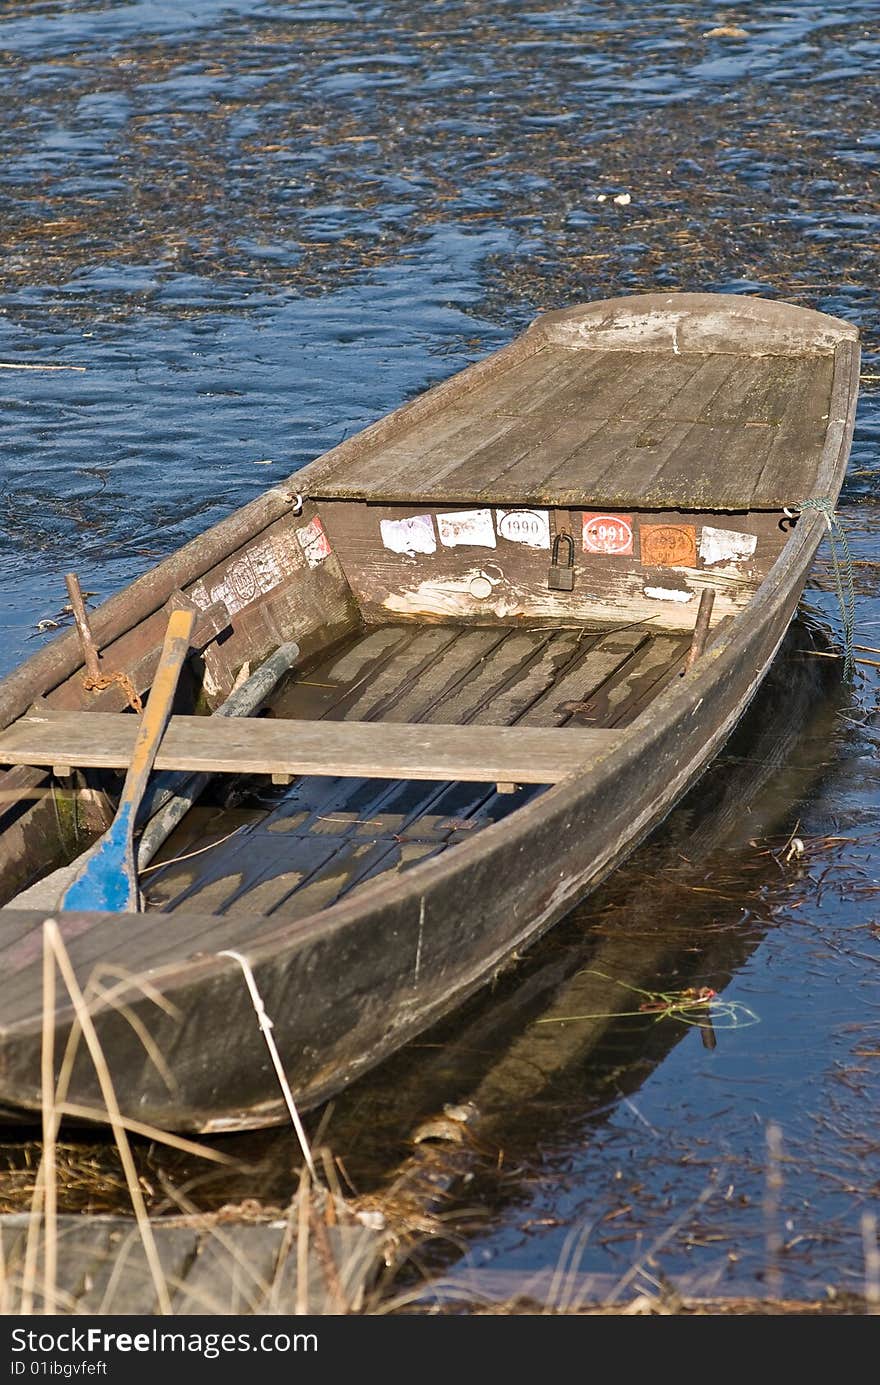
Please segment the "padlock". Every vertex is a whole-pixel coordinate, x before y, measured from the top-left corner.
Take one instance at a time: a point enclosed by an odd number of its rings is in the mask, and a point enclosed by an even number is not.
[[[562,530],[556,534],[553,543],[548,582],[549,589],[559,591],[572,591],[574,586],[574,561],[575,547],[573,538],[569,532]],[[563,542],[567,544],[567,555],[564,563],[560,561],[560,546]]]

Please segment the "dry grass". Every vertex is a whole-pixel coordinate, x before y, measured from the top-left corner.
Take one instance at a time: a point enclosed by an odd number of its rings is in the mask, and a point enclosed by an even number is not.
[[[828,1293],[824,1299],[800,1300],[783,1295],[777,1225],[783,1176],[782,1131],[768,1128],[764,1215],[767,1294],[759,1297],[711,1281],[664,1281],[649,1268],[713,1191],[709,1186],[654,1241],[624,1275],[616,1278],[581,1273],[580,1264],[590,1228],[574,1228],[558,1265],[530,1279],[482,1271],[439,1278],[419,1262],[424,1248],[445,1245],[457,1260],[466,1247],[457,1187],[480,1162],[493,1157],[463,1116],[425,1122],[413,1136],[414,1152],[387,1189],[367,1197],[344,1195],[338,1177],[342,1167],[323,1146],[303,1160],[297,1193],[288,1206],[271,1208],[252,1199],[208,1214],[159,1172],[160,1193],[173,1215],[149,1216],[146,1196],[155,1193],[136,1166],[130,1135],[135,1134],[212,1164],[237,1165],[237,1161],[216,1149],[123,1117],[88,1008],[109,994],[101,976],[81,990],[55,922],[44,923],[44,990],[42,1143],[30,1146],[31,1159],[4,1180],[7,1206],[30,1202],[30,1212],[0,1226],[0,1312],[17,1316],[106,1312],[410,1315],[865,1315],[880,1312],[880,1262],[875,1218],[863,1216],[864,1294]],[[66,1099],[78,1044],[85,1043],[99,1080],[113,1137],[104,1156],[58,1139],[62,1116],[87,1114]],[[57,1063],[52,1023],[59,977],[74,1006],[77,1023]],[[89,1216],[86,1236],[80,1219],[59,1214],[60,1205],[117,1211],[124,1194],[133,1216]],[[410,1288],[400,1288],[402,1267]],[[266,1014],[255,1004],[256,1023]],[[119,989],[132,978],[118,976]]]
[[[179,1215],[151,1219],[145,1200],[145,1181],[138,1171],[130,1138],[132,1133],[206,1161],[233,1165],[237,1162],[213,1148],[124,1117],[90,1013],[90,1002],[114,999],[97,974],[81,989],[55,920],[43,923],[42,1140],[17,1176],[5,1179],[7,1202],[16,1191],[18,1207],[27,1198],[29,1213],[8,1217],[0,1230],[0,1312],[18,1316],[117,1311],[171,1315],[178,1311],[213,1313],[346,1313],[362,1309],[366,1285],[384,1256],[378,1235],[361,1224],[332,1179],[328,1188],[320,1184],[308,1145],[297,1197],[285,1212],[268,1218],[259,1204],[227,1208],[213,1214],[198,1211],[181,1191],[164,1182],[162,1190]],[[85,1043],[101,1089],[105,1117],[113,1134],[107,1161],[122,1167],[113,1184],[114,1203],[124,1187],[132,1217],[89,1217],[87,1226],[76,1217],[59,1217],[59,1189],[66,1199],[78,1183],[91,1204],[98,1188],[106,1200],[107,1169],[93,1154],[84,1161],[78,1146],[58,1142],[62,1116],[93,1115],[67,1100],[73,1063],[81,1042]],[[59,976],[73,1006],[76,1020],[58,1065],[56,1061],[54,1017]],[[210,1266],[210,1275],[192,1273],[198,1263]],[[262,1025],[266,1013],[257,1005],[257,1019]],[[118,977],[119,989],[134,978]]]

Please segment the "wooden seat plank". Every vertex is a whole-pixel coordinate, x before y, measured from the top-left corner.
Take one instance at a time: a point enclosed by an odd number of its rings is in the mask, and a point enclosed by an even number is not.
[[[219,773],[270,774],[276,772],[374,778],[553,783],[608,749],[615,738],[605,731],[591,730],[558,733],[543,728],[526,731],[520,728],[387,723],[283,721],[279,719],[238,721],[216,718],[172,716],[155,761],[156,769]],[[138,727],[137,718],[115,714],[61,712],[22,718],[0,735],[0,763],[54,764],[62,762],[84,768],[122,769],[129,764]]]

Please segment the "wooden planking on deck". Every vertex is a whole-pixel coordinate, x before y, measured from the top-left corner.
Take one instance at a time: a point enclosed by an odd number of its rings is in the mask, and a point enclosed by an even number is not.
[[[506,643],[507,631],[503,628],[476,627],[458,631],[456,637],[444,650],[441,656],[425,667],[417,679],[410,678],[370,712],[370,720],[396,723],[419,722],[425,719],[429,709],[469,679],[497,647]],[[357,702],[346,711],[346,719],[360,719],[362,703]],[[434,718],[455,724],[460,720],[457,716]]]
[[[502,436],[478,448],[465,458],[452,452],[442,470],[425,477],[424,498],[444,503],[459,494],[500,493],[521,475],[533,478],[537,468],[536,454],[538,449],[565,450],[567,433],[563,429],[574,430],[579,438],[587,426],[584,420],[584,400],[596,396],[613,382],[627,378],[627,368],[618,358],[618,353],[590,353],[577,374],[567,377],[559,388],[547,388],[519,415],[516,428],[508,428]],[[638,388],[638,379],[630,388]]]
[[[446,409],[386,444],[377,443],[317,479],[315,497],[394,502],[465,504],[473,502],[612,505],[726,509],[775,509],[811,491],[827,427],[834,363],[833,355],[758,357],[723,353],[671,356],[628,350],[611,351],[546,347],[468,393],[464,407]],[[762,452],[760,464],[742,467],[737,461],[755,445]]]
[[[669,666],[673,671],[687,642],[650,635],[642,629],[600,633],[579,629],[520,629],[452,627],[455,636],[415,680],[398,678],[394,671],[419,629],[392,624],[367,630],[354,645],[334,652],[288,685],[274,710],[286,717],[323,715],[331,719],[375,713],[394,722],[405,713],[414,721],[493,727],[533,722],[547,726],[602,726],[605,718],[617,720]],[[171,862],[157,865],[147,888],[148,907],[171,911],[183,907],[230,917],[267,914],[293,920],[333,903],[377,875],[401,872],[508,814],[536,789],[499,795],[486,784],[303,778],[299,779],[275,805],[227,842],[192,864],[185,855],[196,843],[185,836],[170,844]],[[388,672],[386,684],[400,688],[400,695],[358,707],[356,693],[380,666]]]
[[[578,764],[585,766],[612,747],[613,734],[602,731],[562,732],[524,728],[321,721],[241,720],[175,716],[170,720],[155,761],[156,768],[210,773],[328,775],[352,777],[552,783],[566,776]],[[0,735],[0,763],[61,764],[83,768],[123,769],[130,763],[139,724],[136,718],[107,713],[47,713],[21,719]]]
[[[519,719],[518,725],[533,727],[561,727],[572,715],[571,706],[596,695],[603,685],[647,643],[651,642],[644,630],[635,629],[609,633],[596,642],[583,658],[574,663]]]

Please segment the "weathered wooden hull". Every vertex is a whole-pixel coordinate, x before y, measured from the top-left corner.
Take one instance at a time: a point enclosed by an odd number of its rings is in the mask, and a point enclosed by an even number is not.
[[[612,870],[663,817],[704,769],[739,719],[764,676],[787,629],[823,527],[820,517],[805,516],[778,578],[724,642],[710,649],[703,667],[663,694],[650,710],[650,725],[585,776],[564,782],[495,827],[389,886],[381,886],[288,931],[211,918],[188,920],[185,956],[157,934],[156,917],[63,916],[60,926],[82,985],[99,961],[117,974],[138,957],[132,985],[95,1011],[95,1021],[126,1115],[164,1127],[217,1132],[282,1120],[284,1105],[240,968],[220,951],[245,951],[274,1028],[273,1033],[300,1106],[314,1105],[367,1070],[464,999],[538,937]],[[0,1039],[0,1101],[38,1109],[40,1098],[40,1027],[34,1015],[28,1037],[8,1018]],[[40,929],[30,916],[8,911],[7,927],[30,926],[8,960],[31,972],[41,965]],[[70,1088],[70,1101],[101,1111],[104,1107],[90,1060],[81,1047]],[[174,1091],[145,1051],[132,1016],[146,1027],[174,1078]],[[167,1014],[139,990],[139,976],[175,1009]]]
[[[755,594],[728,618],[694,669],[671,680],[633,722],[588,764],[498,822],[402,874],[362,885],[354,895],[294,923],[257,916],[60,914],[58,926],[80,985],[91,992],[92,1019],[126,1118],[163,1127],[215,1133],[277,1122],[286,1118],[286,1107],[240,962],[232,953],[246,959],[273,1027],[272,1032],[299,1107],[309,1108],[341,1089],[472,994],[546,931],[624,859],[694,783],[736,725],[763,680],[791,621],[826,522],[822,513],[806,508]],[[38,1004],[43,942],[42,917],[10,907],[1,911],[6,936],[0,1029],[0,1103],[23,1111],[40,1109],[42,1021]],[[192,545],[109,604],[97,629],[117,635],[150,618],[182,582],[198,583],[209,566],[266,531],[291,502],[291,495],[276,493],[205,536],[210,560],[200,562]],[[833,417],[820,462],[815,494],[836,497],[845,467],[853,423],[858,350],[847,343],[835,366]],[[106,1119],[104,1102],[91,1058],[80,1038],[65,1098],[73,1115]],[[34,662],[0,686],[0,720],[5,725],[25,710],[35,687]],[[78,668],[71,636],[38,655],[40,676],[50,689]],[[326,608],[313,604],[305,637],[317,634],[322,617],[345,628],[347,596],[340,588]],[[55,1045],[60,1052],[73,1024],[72,1006],[64,994],[56,1004]],[[255,651],[272,648],[271,618],[251,642]],[[293,608],[299,576],[284,599]]]

